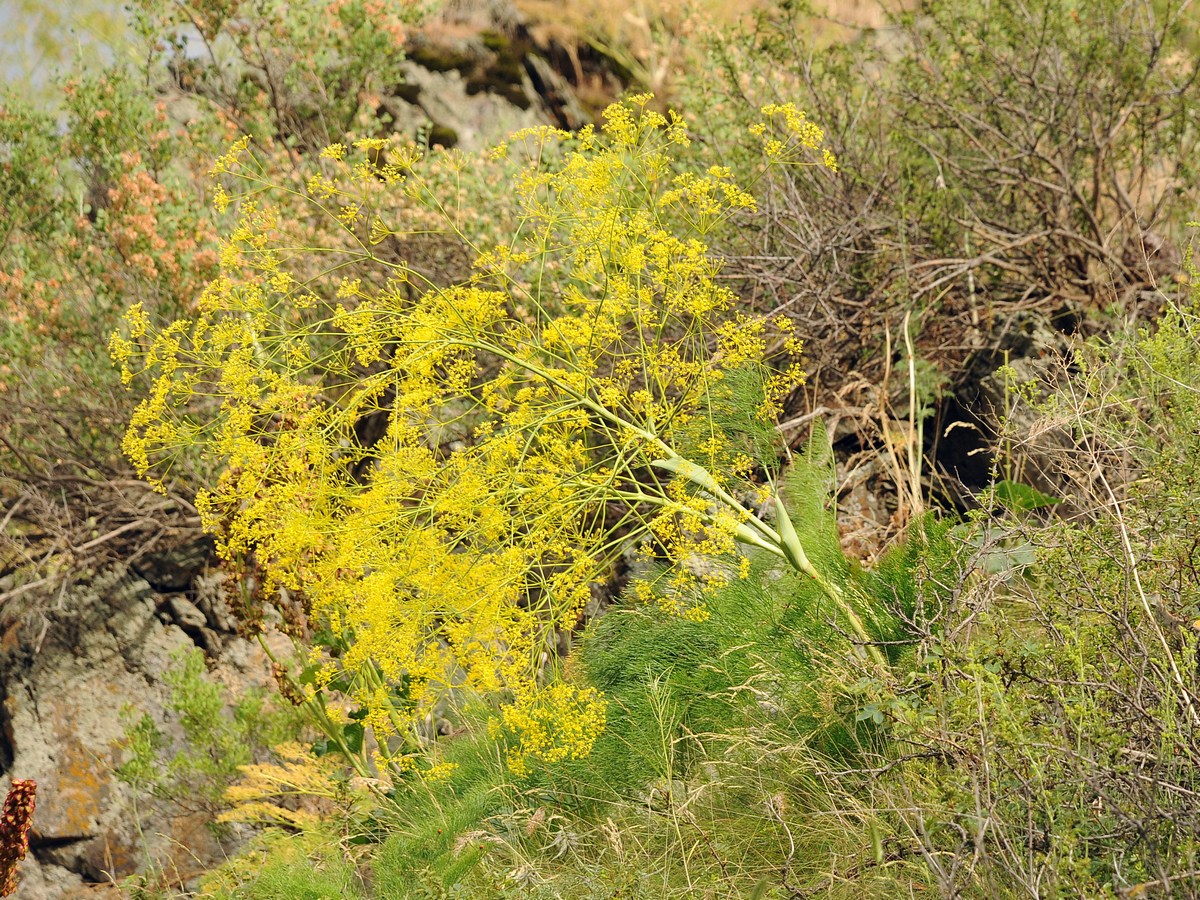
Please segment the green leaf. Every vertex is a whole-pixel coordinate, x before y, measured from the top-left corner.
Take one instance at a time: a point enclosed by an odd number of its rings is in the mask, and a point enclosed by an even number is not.
[[[350,753],[357,753],[361,751],[364,737],[364,726],[356,721],[343,726],[343,739],[347,748]]]
[[[1004,480],[996,483],[995,488],[995,497],[998,502],[1013,512],[1027,512],[1037,509],[1052,506],[1061,502],[1061,498],[1057,498],[1044,493],[1031,486],[1022,483],[1009,480]]]

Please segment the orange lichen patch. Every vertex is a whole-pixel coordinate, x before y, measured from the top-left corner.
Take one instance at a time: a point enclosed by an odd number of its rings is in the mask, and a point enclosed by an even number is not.
[[[98,760],[72,735],[62,741],[53,792],[48,795],[44,803],[46,823],[58,836],[86,836],[94,830],[96,821],[103,809],[103,802],[108,791],[105,777]]]

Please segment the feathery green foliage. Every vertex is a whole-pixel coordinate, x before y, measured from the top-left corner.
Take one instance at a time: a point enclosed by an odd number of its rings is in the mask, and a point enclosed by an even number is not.
[[[504,765],[503,751],[486,737],[485,713],[467,710],[457,719],[456,735],[438,747],[438,773],[399,785],[380,821],[381,848],[373,855],[372,883],[378,897],[611,896],[620,889],[636,897],[778,895],[778,871],[791,869],[797,884],[820,881],[838,853],[854,857],[862,827],[888,834],[893,826],[865,808],[856,808],[851,784],[836,789],[826,781],[830,768],[850,769],[887,752],[882,730],[860,714],[857,682],[871,675],[870,667],[847,660],[835,610],[817,586],[767,553],[756,556],[750,576],[723,585],[708,598],[706,619],[684,620],[629,595],[587,628],[570,661],[578,679],[604,692],[608,702],[607,726],[586,758],[533,767],[518,778]],[[899,547],[885,558],[875,579],[855,572],[838,550],[829,500],[828,449],[817,439],[812,450],[798,456],[786,480],[798,509],[805,512],[800,538],[828,570],[839,560],[845,580],[892,599],[926,592],[945,602],[926,572],[951,566],[958,551],[938,523],[929,524],[930,539]],[[881,890],[896,889],[890,873],[866,878]],[[897,639],[909,634],[899,615],[890,627]]]
[[[230,711],[226,689],[206,675],[205,656],[199,649],[177,654],[165,680],[171,689],[167,721],[181,732],[182,741],[176,746],[147,713],[129,722],[123,744],[126,760],[116,769],[118,779],[163,801],[174,801],[190,811],[198,809],[213,814],[224,806],[224,791],[239,777],[239,768],[268,753],[273,746],[295,737],[303,725],[292,708],[274,709],[260,690],[248,692],[238,699]]]

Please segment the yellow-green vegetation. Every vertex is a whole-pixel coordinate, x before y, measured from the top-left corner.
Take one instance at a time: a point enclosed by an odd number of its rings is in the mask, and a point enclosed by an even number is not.
[[[524,224],[506,245],[479,248],[472,278],[446,288],[424,283],[405,262],[390,260],[373,249],[408,229],[403,207],[415,202],[440,213],[441,200],[423,178],[418,151],[373,138],[322,150],[323,166],[305,180],[309,199],[346,231],[345,252],[299,248],[278,239],[279,213],[269,200],[273,187],[241,139],[216,164],[218,206],[243,198],[236,227],[222,252],[222,273],[199,299],[200,314],[150,335],[145,308],[135,305],[111,347],[129,382],[138,367],[156,380],[132,418],[124,447],[142,474],[155,474],[192,446],[223,463],[221,479],[197,494],[197,507],[227,560],[253,554],[265,577],[264,591],[299,592],[330,645],[313,653],[312,693],[336,682],[353,697],[387,764],[403,772],[418,744],[414,728],[451,689],[510,695],[493,727],[513,737],[512,767],[519,773],[530,756],[549,763],[585,755],[604,725],[604,702],[594,689],[543,680],[560,632],[570,632],[627,547],[668,567],[635,581],[638,596],[684,618],[704,619],[706,595],[750,569],[739,543],[777,556],[822,586],[860,646],[871,640],[860,612],[839,586],[813,566],[772,483],[779,457],[772,427],[784,396],[801,381],[790,323],[739,315],[703,240],[734,211],[754,208],[755,200],[719,165],[697,173],[673,168],[673,149],[690,143],[683,119],[647,110],[645,95],[608,108],[602,128],[573,135],[543,127],[517,134],[492,156],[518,158],[512,170]],[[836,166],[817,127],[792,106],[772,106],[756,128],[767,164]],[[321,251],[323,271],[298,281],[292,260]],[[365,443],[358,432],[364,418],[383,414],[382,435]],[[195,396],[222,401],[209,421],[193,411]],[[772,329],[783,360],[771,365]]]
[[[120,780],[160,800],[186,800],[190,810],[207,812],[212,818],[210,826],[217,827],[225,792],[240,773],[240,768],[266,756],[275,746],[293,737],[301,726],[298,713],[286,703],[276,705],[259,690],[237,697],[229,711],[230,699],[220,685],[207,678],[203,652],[196,650],[175,653],[174,664],[165,679],[171,690],[167,713],[169,722],[181,732],[182,744],[175,746],[170,736],[162,731],[147,713],[128,723],[125,761],[116,769]]]
[[[1067,521],[1040,523],[1026,514],[992,532],[1003,580],[974,586],[970,601],[946,618],[944,631],[917,660],[908,700],[894,708],[894,737],[903,745],[941,749],[911,761],[886,789],[900,815],[924,851],[953,858],[955,844],[972,834],[978,861],[966,873],[935,867],[940,890],[971,884],[984,896],[1193,896],[1189,863],[1197,855],[1196,759],[1200,722],[1197,704],[1200,592],[1196,535],[1197,425],[1200,420],[1200,281],[1188,255],[1189,292],[1169,302],[1156,325],[1079,348],[1075,373],[1063,376],[1050,394],[1036,401],[1044,427],[1062,428],[1069,437],[1059,462],[1065,494],[1079,511]],[[1022,386],[1036,398],[1045,387]]]

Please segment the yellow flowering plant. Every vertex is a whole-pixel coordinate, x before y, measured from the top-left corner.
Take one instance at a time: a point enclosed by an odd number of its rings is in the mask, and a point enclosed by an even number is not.
[[[162,480],[178,447],[197,447],[224,467],[195,502],[226,559],[253,555],[267,594],[302,596],[317,633],[305,679],[310,704],[336,692],[353,702],[355,725],[374,731],[381,763],[399,772],[414,765],[421,723],[449,693],[464,690],[503,699],[492,731],[510,741],[512,768],[585,755],[604,723],[604,700],[595,691],[555,679],[557,648],[623,558],[658,563],[634,567],[635,594],[683,617],[704,618],[706,595],[748,569],[747,550],[771,554],[812,578],[831,599],[864,652],[883,663],[854,604],[809,561],[774,486],[781,451],[773,428],[785,396],[800,383],[799,342],[785,321],[742,316],[703,238],[733,217],[756,209],[754,198],[721,166],[682,172],[679,159],[690,140],[682,118],[650,111],[646,95],[609,107],[602,127],[573,134],[546,127],[519,132],[485,162],[508,169],[519,217],[510,240],[496,245],[474,243],[466,218],[424,174],[430,161],[416,148],[376,138],[326,148],[305,182],[306,199],[336,222],[344,238],[326,247],[295,247],[271,194],[298,190],[271,183],[243,140],[216,162],[219,205],[238,204],[238,222],[223,246],[221,274],[201,296],[198,315],[172,323],[155,335],[136,306],[111,347],[128,380],[141,373],[155,380],[128,427],[125,448],[145,477]],[[822,149],[820,132],[791,106],[768,109],[761,128],[766,164],[836,164]],[[399,252],[413,235],[440,228],[458,233],[475,256],[472,275],[445,284],[409,265]],[[451,155],[451,167],[486,164]]]

